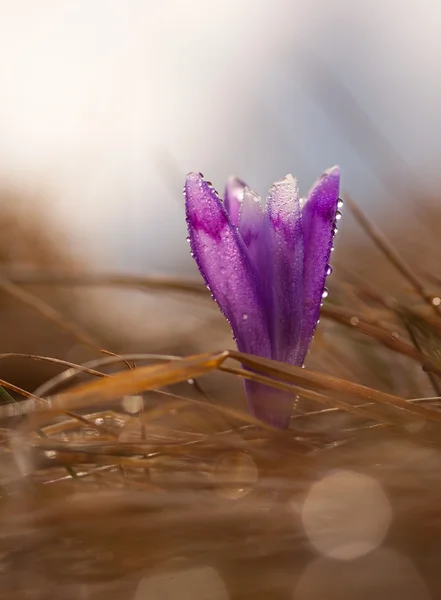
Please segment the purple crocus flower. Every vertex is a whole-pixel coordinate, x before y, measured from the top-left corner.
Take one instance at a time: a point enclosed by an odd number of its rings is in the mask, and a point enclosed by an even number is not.
[[[185,185],[186,213],[192,254],[211,294],[231,326],[239,351],[249,353],[299,366],[303,366],[318,320],[326,277],[330,272],[329,261],[338,214],[340,172],[338,167],[333,167],[324,173],[314,185],[305,200],[299,198],[296,180],[290,175],[273,184],[264,207],[259,197],[240,180],[231,178],[227,183],[224,203],[210,184],[199,173],[189,173]],[[251,412],[260,419],[280,428],[288,427],[293,403],[292,395],[247,380],[246,388]]]

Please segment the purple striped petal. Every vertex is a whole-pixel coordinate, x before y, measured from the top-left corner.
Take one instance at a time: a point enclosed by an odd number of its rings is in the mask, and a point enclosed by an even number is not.
[[[272,344],[272,358],[292,364],[298,364],[297,352],[302,328],[303,296],[303,259],[304,255],[301,213],[296,180],[290,175],[272,185],[267,202],[265,226],[267,263],[268,273],[263,274],[267,281],[266,289],[271,320],[270,325]]]
[[[225,206],[232,222],[237,228],[239,221],[239,217],[241,205],[243,198],[246,185],[243,181],[237,178],[233,177],[228,179],[225,191]]]
[[[304,259],[304,300],[302,337],[300,347],[300,356],[303,362],[307,353],[319,318],[320,306],[324,289],[334,234],[336,215],[338,204],[340,177],[340,169],[336,166],[324,173],[311,189],[302,210],[302,218],[305,254]]]
[[[240,351],[251,353],[266,357],[270,357],[270,342],[267,318],[258,284],[257,273],[248,256],[245,245],[236,227],[234,227],[222,202],[214,191],[202,178],[199,174],[193,173],[187,176],[185,188],[186,214],[192,254],[204,279],[220,309],[229,322]]]
[[[260,197],[254,192],[248,188],[245,188],[239,216],[239,222],[238,224],[239,232],[247,248],[248,254],[259,273],[262,251],[262,243],[263,233],[262,229],[264,220],[264,213]]]

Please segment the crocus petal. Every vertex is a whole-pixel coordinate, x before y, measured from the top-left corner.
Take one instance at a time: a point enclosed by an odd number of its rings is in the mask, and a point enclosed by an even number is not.
[[[265,253],[263,228],[265,215],[260,197],[247,187],[245,190],[239,217],[239,232],[247,248],[248,254],[256,268],[259,276],[261,288],[265,289],[264,275],[268,270],[266,263],[269,256]],[[277,428],[283,429],[288,427],[293,405],[293,395],[250,380],[246,380],[245,386],[250,410],[254,416]]]
[[[340,174],[339,168],[335,166],[324,173],[311,189],[302,210],[302,217],[304,244],[304,285],[303,294],[304,300],[302,333],[300,347],[300,357],[303,361],[309,348],[319,316],[320,306],[326,278],[334,234],[336,214],[338,205]]]
[[[272,358],[281,361],[293,364],[298,364],[297,352],[302,326],[303,298],[303,236],[300,207],[296,180],[290,175],[272,185],[267,202],[265,225],[267,263],[265,276],[267,283],[266,290],[271,320],[270,325],[272,344]]]
[[[245,188],[239,216],[239,222],[238,224],[239,232],[247,248],[248,254],[259,273],[260,267],[260,262],[262,251],[262,230],[264,218],[264,213],[260,197],[254,192],[248,188]]]
[[[240,351],[251,353],[266,357],[270,356],[270,342],[268,325],[262,296],[258,286],[257,273],[248,256],[245,245],[237,229],[232,223],[224,206],[214,190],[205,182],[199,174],[193,173],[187,176],[185,191],[187,221],[192,254],[204,279],[220,309],[229,322]]]
[[[278,429],[284,429],[288,427],[290,422],[295,397],[291,394],[251,380],[246,380],[245,385],[250,411],[254,416]]]
[[[234,177],[228,179],[225,191],[225,206],[228,213],[233,224],[237,227],[239,222],[239,215],[246,185],[243,181]]]

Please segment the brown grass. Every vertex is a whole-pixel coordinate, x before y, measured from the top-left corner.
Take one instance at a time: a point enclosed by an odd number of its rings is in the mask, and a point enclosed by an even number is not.
[[[213,567],[225,583],[230,598],[291,598],[317,553],[304,527],[302,507],[314,484],[336,469],[363,474],[382,485],[394,514],[382,547],[408,556],[432,597],[441,597],[441,585],[438,579],[438,556],[441,549],[440,493],[441,475],[440,349],[441,323],[437,304],[438,282],[410,268],[359,212],[358,219],[383,253],[383,260],[404,275],[403,287],[391,292],[347,270],[335,281],[305,370],[230,350],[204,351],[205,335],[193,345],[202,351],[190,356],[99,353],[104,341],[65,314],[57,296],[79,287],[125,287],[152,293],[178,295],[184,304],[194,299],[209,306],[209,296],[199,283],[140,277],[98,276],[47,260],[17,268],[15,260],[5,261],[0,270],[3,292],[15,299],[8,310],[17,311],[18,302],[33,311],[35,319],[63,329],[63,334],[94,346],[97,358],[82,365],[65,359],[54,344],[54,352],[31,352],[20,342],[0,356],[4,404],[0,405],[0,598],[133,598],[141,578],[201,566]],[[241,380],[247,377],[293,393],[293,415],[289,431],[277,431],[251,417],[246,409]],[[362,557],[351,562],[371,584],[359,590],[361,598],[379,598],[384,591],[396,592],[387,575],[380,577],[376,563]],[[40,379],[37,389],[28,384],[44,365],[52,365],[52,376]],[[342,594],[328,585],[326,598],[355,597],[350,584]],[[14,365],[12,373],[22,375],[15,381],[2,371],[1,364]],[[323,597],[312,585],[299,599]],[[346,577],[343,563],[334,560],[335,577]],[[195,597],[195,591],[177,587],[180,598]],[[226,329],[213,304],[213,319]],[[330,574],[323,566],[323,582]]]

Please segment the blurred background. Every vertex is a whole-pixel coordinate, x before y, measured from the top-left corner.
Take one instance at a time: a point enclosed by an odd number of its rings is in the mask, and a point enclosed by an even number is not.
[[[264,197],[271,183],[288,173],[296,174],[303,195],[323,170],[338,163],[342,171],[342,187],[386,235],[414,271],[432,285],[440,275],[441,97],[441,3],[437,0],[194,0],[187,2],[176,0],[0,0],[0,353],[27,353],[54,356],[78,363],[104,357],[100,351],[187,354],[234,346],[229,329],[213,303],[194,295],[95,285],[84,274],[176,277],[201,281],[187,245],[182,188],[187,171],[202,171],[221,193],[228,175],[238,175]],[[254,466],[249,490],[238,474],[240,496],[249,494],[260,477],[272,495],[274,481],[289,482],[291,512],[284,511],[286,496],[251,496],[250,504],[210,504],[210,510],[196,514],[205,488],[195,486],[196,496],[185,496],[193,520],[180,517],[179,463],[175,470],[178,518],[171,522],[171,537],[162,536],[152,504],[152,524],[133,511],[132,490],[145,511],[146,496],[162,510],[162,497],[149,492],[169,489],[142,469],[129,486],[125,471],[117,481],[95,479],[89,487],[65,476],[63,456],[60,463],[68,488],[42,484],[42,513],[28,489],[31,460],[15,461],[15,450],[28,452],[21,438],[9,453],[10,430],[0,428],[0,501],[11,480],[20,490],[11,503],[16,522],[0,511],[1,534],[0,576],[11,580],[5,598],[62,598],[171,598],[198,597],[232,600],[243,598],[406,598],[418,600],[440,597],[439,565],[441,521],[439,511],[441,452],[424,440],[381,439],[382,428],[358,440],[355,452],[337,440],[347,423],[345,418],[307,425],[323,444],[335,442],[336,454],[300,451],[295,435],[260,454],[264,466]],[[317,332],[307,366],[405,398],[439,398],[439,383],[420,368],[425,357],[440,361],[441,328],[430,310],[393,269],[345,208],[333,260],[327,311]],[[125,573],[126,545],[134,544],[135,561],[168,557],[179,572],[186,551],[211,568],[131,580],[132,592],[125,596],[107,578]],[[60,372],[61,366],[1,355],[0,378],[31,391],[53,389],[40,385]],[[245,407],[242,381],[215,377],[204,387],[217,401]],[[194,423],[174,409],[168,415],[172,436]],[[73,589],[46,582],[44,568],[57,579],[70,566]],[[80,583],[79,573],[99,582],[94,560],[104,562],[103,589]],[[54,269],[83,281],[82,285],[43,280]],[[193,469],[191,450],[181,452],[194,472],[211,473],[216,456]],[[114,490],[129,493],[128,507],[112,508]],[[40,548],[34,534],[51,530],[54,543]],[[223,571],[205,557],[207,546],[227,564]],[[117,539],[108,552],[99,547],[108,532]],[[209,420],[196,423],[196,434],[212,432]],[[77,547],[73,530],[81,524],[88,532],[80,532]],[[114,422],[130,418],[124,405]],[[45,468],[57,456],[44,451]],[[17,542],[16,525],[21,522],[23,541]],[[134,432],[144,441],[144,424]],[[361,320],[370,336],[358,333]],[[15,480],[4,467],[12,462]],[[105,485],[110,497],[96,495]],[[236,472],[227,460],[226,475]],[[334,554],[334,541],[345,555]],[[278,585],[285,594],[272,595]],[[55,501],[47,503],[52,488]],[[295,531],[286,526],[296,520]]]
[[[303,194],[322,170],[336,163],[341,164],[344,188],[372,215],[401,224],[404,204],[415,191],[436,194],[441,182],[439,163],[441,156],[441,68],[441,5],[435,0],[414,2],[351,0],[210,0],[152,2],[147,0],[39,0],[0,1],[0,54],[0,184],[26,197],[36,195],[48,222],[68,235],[70,251],[99,267],[144,272],[196,275],[185,241],[181,188],[186,171],[200,170],[222,191],[227,175],[238,174],[264,196],[271,182],[291,171],[298,176]]]
[[[304,195],[322,170],[337,163],[342,167],[342,187],[371,216],[412,264],[423,251],[425,267],[437,270],[440,259],[436,210],[439,196],[441,147],[441,38],[441,5],[435,0],[401,1],[297,0],[150,1],[144,0],[39,0],[0,1],[0,165],[1,221],[0,260],[3,266],[37,266],[140,275],[160,275],[199,278],[187,245],[182,190],[185,174],[191,170],[202,171],[221,192],[227,177],[236,173],[264,197],[272,182],[290,172],[296,175]],[[17,299],[17,290],[2,291],[3,351],[54,353],[55,336],[58,353],[76,361],[89,359],[94,345],[126,350],[187,352],[233,345],[226,325],[220,324],[200,343],[200,332],[217,314],[215,307],[207,312],[197,303],[114,289],[34,286],[26,290],[82,323],[86,330],[96,329],[95,345],[37,315],[33,297]],[[335,274],[339,265],[390,284],[392,274],[377,265],[382,260],[346,210],[333,259]]]

